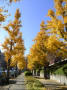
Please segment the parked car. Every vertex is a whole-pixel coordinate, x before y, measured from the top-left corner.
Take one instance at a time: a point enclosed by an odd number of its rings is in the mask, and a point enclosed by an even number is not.
[[[0,69],[0,77],[2,75],[2,71]]]
[[[18,75],[18,71],[14,69],[15,70],[10,70],[10,77],[16,77]]]

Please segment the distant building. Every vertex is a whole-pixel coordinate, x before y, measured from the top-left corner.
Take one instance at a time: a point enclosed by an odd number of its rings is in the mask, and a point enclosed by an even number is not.
[[[56,64],[55,63],[63,61],[61,60],[63,59],[59,56],[60,57],[56,57],[49,61],[51,62],[48,63],[52,64]]]
[[[3,54],[0,50],[0,70],[4,70],[8,67],[7,66],[5,59],[4,52]]]

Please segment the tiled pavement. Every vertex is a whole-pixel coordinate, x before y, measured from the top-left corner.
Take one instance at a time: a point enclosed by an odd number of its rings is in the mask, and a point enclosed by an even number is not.
[[[43,83],[46,89],[49,90],[67,90],[67,86],[62,85],[59,83],[53,80],[49,80],[41,79],[37,79],[42,83]]]
[[[0,86],[0,90],[26,90],[25,85],[24,74],[23,73],[20,75],[15,79],[13,79],[14,83],[11,84],[6,86]]]

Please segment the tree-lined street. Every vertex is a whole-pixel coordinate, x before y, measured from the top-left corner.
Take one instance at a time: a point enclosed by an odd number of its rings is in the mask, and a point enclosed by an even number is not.
[[[3,89],[12,90],[66,90],[67,88],[67,0],[48,0],[44,1],[36,0],[38,1],[33,0],[29,1],[21,0],[1,0],[0,3],[0,28],[2,32],[0,32],[1,36],[0,53],[0,88],[3,90]],[[43,17],[44,15],[45,12],[45,17]],[[23,12],[22,10],[23,8]]]

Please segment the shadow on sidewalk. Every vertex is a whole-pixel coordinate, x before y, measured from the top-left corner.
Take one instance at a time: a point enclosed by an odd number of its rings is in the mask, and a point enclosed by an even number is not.
[[[67,87],[55,86],[46,86],[44,87],[48,90],[67,90]]]
[[[43,82],[43,84],[46,89],[47,90],[67,90],[67,85],[63,85],[53,80],[46,79],[37,77],[34,78],[37,78],[42,84]]]
[[[16,82],[16,80],[9,80],[9,84],[7,82],[7,80],[1,80],[0,82],[0,86],[5,86],[10,84],[15,84]]]
[[[67,88],[61,88],[59,89],[53,89],[56,90],[67,90]]]
[[[9,84],[15,84],[16,82],[16,80],[9,80]]]

